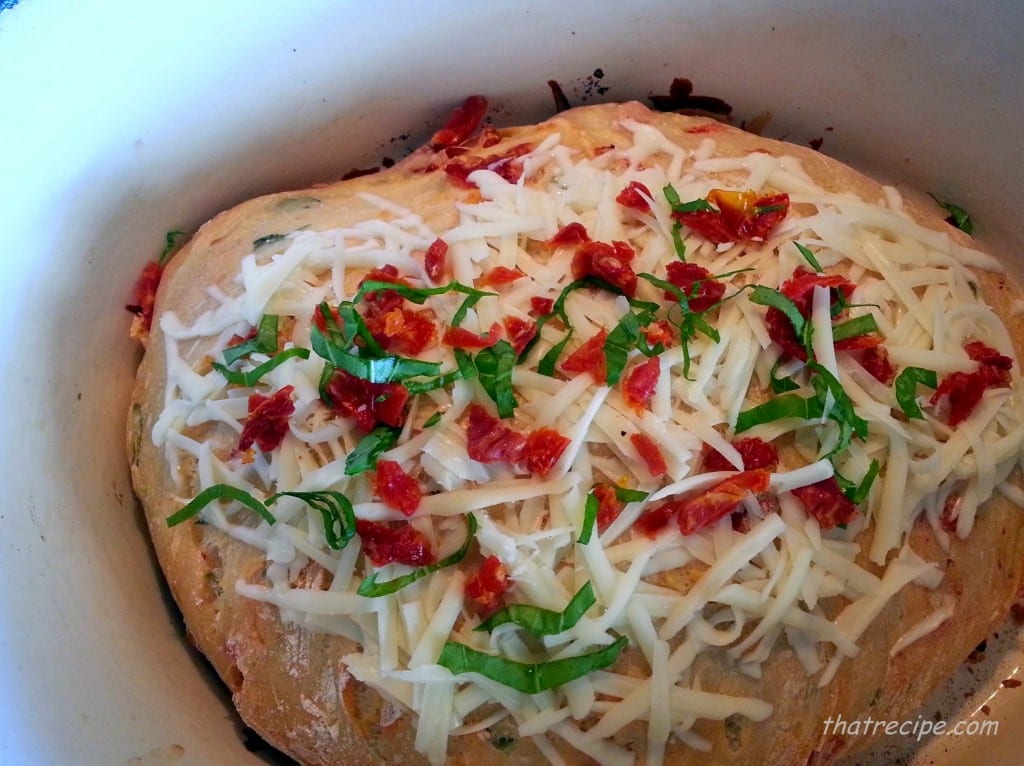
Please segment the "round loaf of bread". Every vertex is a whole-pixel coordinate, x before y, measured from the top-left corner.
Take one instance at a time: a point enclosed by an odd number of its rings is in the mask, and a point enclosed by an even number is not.
[[[655,113],[636,103],[579,107],[534,126],[477,131],[482,101],[472,100],[431,143],[389,170],[320,187],[260,197],[214,217],[164,267],[131,406],[128,435],[132,474],[157,555],[191,638],[227,685],[243,721],[300,763],[821,764],[866,747],[873,737],[845,737],[824,725],[830,719],[905,720],[1004,616],[1020,588],[1024,558],[1019,462],[1024,436],[1021,380],[1012,339],[1021,336],[1018,287],[927,199],[910,199],[817,152],[760,137],[704,118]]]

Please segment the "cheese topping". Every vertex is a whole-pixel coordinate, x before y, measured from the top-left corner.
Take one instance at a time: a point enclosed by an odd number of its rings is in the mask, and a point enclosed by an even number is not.
[[[329,545],[324,515],[297,497],[282,497],[269,507],[277,523],[262,521],[239,502],[206,505],[203,520],[267,554],[267,582],[236,584],[239,594],[278,606],[283,620],[352,638],[362,649],[344,658],[351,675],[418,715],[415,747],[436,765],[445,761],[450,736],[477,731],[508,719],[554,763],[561,763],[551,737],[606,764],[660,764],[671,742],[703,750],[711,745],[692,729],[696,721],[739,715],[758,722],[772,715],[769,703],[702,688],[696,664],[704,653],[724,651],[739,671],[756,676],[771,651],[788,643],[808,673],[827,685],[889,599],[913,580],[935,588],[942,573],[906,546],[911,525],[924,514],[941,540],[968,535],[979,507],[996,488],[1015,501],[1024,495],[1008,478],[1024,445],[1024,414],[1016,362],[1006,385],[992,387],[962,422],[950,427],[925,386],[910,395],[925,410],[920,418],[900,417],[892,385],[872,375],[858,348],[843,350],[831,286],[818,284],[807,293],[810,365],[780,349],[753,286],[785,294],[784,284],[802,274],[844,275],[854,286],[846,316],[871,318],[895,371],[921,366],[943,377],[976,369],[964,346],[977,340],[1013,359],[1008,332],[977,293],[968,265],[994,269],[994,261],[908,219],[894,189],[878,202],[822,191],[790,156],[719,156],[712,137],[688,152],[648,124],[625,120],[619,142],[593,157],[569,148],[554,133],[521,158],[522,177],[512,182],[494,168],[469,173],[479,194],[458,204],[456,225],[436,231],[401,200],[362,195],[379,214],[342,229],[294,232],[257,248],[243,260],[234,291],[209,293],[215,305],[188,326],[169,311],[160,317],[168,369],[165,408],[152,432],[185,500],[218,483],[237,487],[263,502],[278,492],[340,491],[361,522],[411,524],[441,560],[462,545],[470,511],[480,520],[469,561],[496,556],[511,582],[501,601],[561,612],[583,585],[591,584],[595,601],[576,622],[541,638],[512,623],[478,632],[482,616],[468,604],[473,567],[444,566],[386,595],[358,594],[372,572],[384,583],[414,570],[400,562],[373,567],[360,533],[339,549]],[[536,322],[538,301],[561,299],[563,315],[542,324],[536,344],[509,373],[515,415],[498,421],[525,435],[550,427],[568,441],[544,476],[516,462],[474,460],[466,423],[480,405],[493,417],[496,402],[481,372],[414,394],[378,461],[395,461],[424,491],[411,518],[380,495],[371,470],[350,475],[345,465],[367,436],[354,419],[331,410],[320,395],[326,360],[318,353],[288,358],[251,385],[233,383],[209,364],[271,313],[283,317],[279,350],[312,347],[311,319],[319,304],[353,300],[353,276],[390,266],[415,287],[440,287],[425,271],[422,255],[437,238],[445,241],[454,280],[490,292],[464,311],[458,327],[479,336],[507,319]],[[593,371],[565,372],[560,364],[603,331],[610,336],[645,307],[681,329],[681,310],[660,285],[641,277],[632,300],[594,283],[570,290],[576,245],[547,245],[567,224],[581,224],[592,242],[625,243],[636,253],[628,268],[666,281],[666,266],[683,256],[725,285],[725,297],[701,315],[702,327],[663,343],[650,396],[638,407],[624,381],[603,385]],[[714,448],[737,470],[745,467],[734,434],[740,414],[785,395],[809,400],[828,378],[816,411],[761,418],[741,435],[787,446],[764,491],[734,498],[738,527],[729,512],[685,535],[673,522],[647,535],[637,529],[659,505],[708,497],[727,480],[755,472],[704,470],[703,451]],[[716,244],[688,225],[677,226],[664,190],[670,185],[682,202],[705,199],[713,189],[788,194],[794,207],[766,238]],[[450,643],[518,663],[550,663],[607,649],[623,635],[643,658],[629,674],[613,664],[532,694],[475,671],[454,673],[439,660]],[[250,395],[268,396],[289,386],[294,407],[277,447],[238,452],[236,442],[253,415]],[[843,525],[815,518],[802,491],[841,478],[856,497],[857,513]],[[636,490],[616,517],[582,543],[590,494],[601,484]],[[452,326],[466,293],[438,292],[411,309],[433,311],[439,337]],[[944,599],[934,613],[907,630],[893,654],[949,619],[955,604]],[[461,369],[453,347],[442,342],[416,354],[444,374]],[[858,565],[855,536],[870,525],[876,574]],[[325,590],[297,586],[298,572],[313,563],[329,574]],[[648,358],[636,337],[624,347],[623,380]],[[640,725],[646,746],[632,753],[613,738],[631,725]],[[633,182],[642,183],[648,211],[615,200]],[[519,271],[520,278],[496,287],[482,279],[497,266]],[[254,352],[231,368],[248,371],[273,359],[274,353]],[[538,370],[569,329],[574,330],[552,370]],[[771,380],[790,380],[797,393],[768,394]],[[643,453],[648,441],[662,453],[663,473]],[[814,252],[812,264],[793,243]]]

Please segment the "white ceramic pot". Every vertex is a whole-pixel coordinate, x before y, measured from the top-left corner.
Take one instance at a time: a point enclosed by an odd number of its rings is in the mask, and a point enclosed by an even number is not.
[[[673,2],[355,2],[118,1],[3,0],[0,15],[0,435],[0,764],[253,764],[265,762],[246,751],[225,695],[187,645],[164,592],[131,494],[123,445],[124,410],[138,352],[127,336],[130,316],[123,310],[142,264],[158,254],[168,229],[192,230],[219,210],[256,194],[337,178],[350,168],[376,165],[427,136],[453,105],[472,92],[490,96],[496,122],[531,121],[553,111],[548,79],[558,79],[572,103],[639,98],[667,90],[673,76],[689,77],[698,93],[723,97],[739,119],[771,112],[767,133],[802,143],[823,137],[823,150],[884,179],[900,179],[968,208],[982,233],[1019,252],[1024,244],[1018,209],[1024,193],[1020,131],[1024,121],[1024,16],[1017,2],[899,2],[680,0]],[[936,742],[919,760],[986,756],[989,763],[1019,763],[1014,739],[1024,717],[1005,693],[989,703],[1003,730],[997,738]],[[986,671],[981,692],[996,688],[1006,666]],[[960,696],[950,715],[972,713]]]

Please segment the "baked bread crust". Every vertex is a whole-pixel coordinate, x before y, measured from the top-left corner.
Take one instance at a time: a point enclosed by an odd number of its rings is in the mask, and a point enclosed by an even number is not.
[[[415,725],[408,714],[395,718],[379,695],[347,673],[342,657],[358,649],[351,640],[283,623],[276,607],[237,595],[235,581],[261,582],[267,565],[263,553],[225,535],[211,525],[188,522],[171,528],[165,520],[182,505],[164,453],[149,437],[164,406],[167,375],[164,332],[156,320],[134,389],[127,435],[134,486],[143,507],[156,553],[192,640],[226,683],[243,720],[273,745],[309,766],[343,763],[426,763],[414,749]],[[841,664],[833,682],[820,689],[787,646],[777,646],[758,680],[735,672],[723,650],[702,653],[695,671],[706,689],[768,700],[774,713],[762,723],[733,716],[725,722],[700,721],[693,730],[713,743],[711,753],[698,752],[672,741],[664,759],[667,764],[826,763],[868,745],[872,738],[829,738],[822,725],[827,718],[905,720],[1006,614],[1024,578],[1024,513],[998,494],[984,505],[967,540],[953,536],[945,551],[925,521],[915,522],[909,544],[922,559],[940,563],[947,573],[936,591],[909,584],[891,599],[861,638],[859,657]],[[206,286],[238,291],[234,278],[255,240],[277,232],[346,226],[377,214],[361,193],[399,196],[437,232],[455,225],[455,204],[467,193],[439,172],[423,172],[437,158],[427,147],[390,170],[304,191],[268,195],[244,203],[207,222],[167,267],[157,296],[156,317],[171,309],[187,324],[213,305]],[[880,184],[817,152],[769,140],[700,118],[656,114],[635,103],[577,108],[536,126],[503,130],[498,147],[470,149],[469,156],[486,156],[518,143],[534,143],[558,131],[563,144],[591,154],[628,135],[618,124],[624,118],[653,125],[682,148],[693,149],[712,134],[721,156],[740,156],[756,151],[796,156],[809,176],[827,190],[874,200],[884,196]],[[495,747],[496,731],[453,738],[448,748],[448,763],[542,764],[544,758],[528,738],[505,750]],[[1011,337],[1024,337],[1009,307],[1020,293],[999,274],[978,273],[982,293],[1011,329]],[[956,613],[935,630],[891,658],[888,651],[898,638],[931,613],[945,594],[956,597]],[[947,226],[934,208],[908,202],[905,211],[919,222],[970,246],[970,240]],[[639,753],[644,752],[644,725],[625,728],[616,740]],[[330,575],[312,563],[300,575],[309,588],[326,588]],[[560,751],[568,764],[593,762],[577,750]],[[640,661],[637,650],[629,649],[617,668]],[[869,571],[882,572],[862,554],[858,563]],[[204,350],[197,347],[193,362],[200,365]],[[868,550],[870,531],[857,541]],[[839,600],[825,609],[836,614]]]

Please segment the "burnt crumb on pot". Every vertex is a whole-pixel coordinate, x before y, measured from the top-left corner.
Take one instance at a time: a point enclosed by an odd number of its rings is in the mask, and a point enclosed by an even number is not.
[[[667,112],[675,112],[683,114],[712,116],[719,119],[730,116],[734,108],[722,99],[711,96],[698,95],[693,93],[694,86],[691,80],[687,78],[678,77],[673,79],[667,95],[661,95],[653,94],[648,97],[653,108],[658,111]]]

